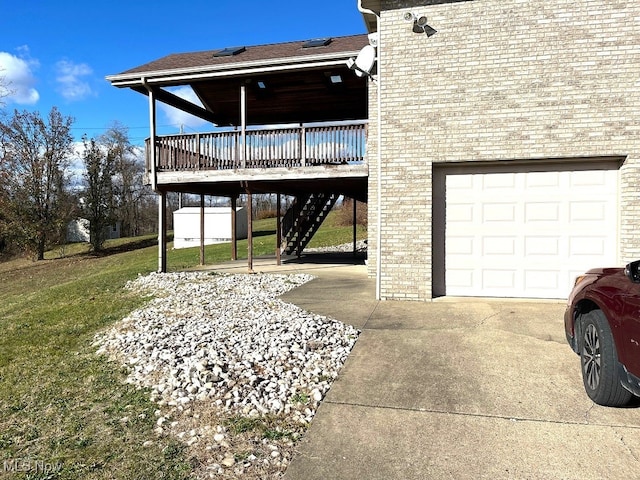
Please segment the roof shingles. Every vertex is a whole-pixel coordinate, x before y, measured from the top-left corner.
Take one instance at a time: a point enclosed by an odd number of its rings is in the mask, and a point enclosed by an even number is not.
[[[369,42],[366,34],[341,37],[332,37],[332,41],[327,45],[310,48],[303,48],[305,41],[249,46],[243,51],[236,55],[215,57],[214,54],[222,49],[223,47],[212,50],[188,53],[171,54],[162,58],[125,71],[118,75],[188,69],[203,67],[211,67],[227,65],[237,63],[247,63],[280,59],[328,54],[337,54],[358,51]]]

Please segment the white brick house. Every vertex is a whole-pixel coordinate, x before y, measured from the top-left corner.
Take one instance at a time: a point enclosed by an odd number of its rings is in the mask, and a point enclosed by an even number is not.
[[[149,182],[161,196],[159,219],[162,237],[166,193],[172,191],[232,197],[256,191],[292,195],[302,203],[316,201],[325,206],[338,194],[369,202],[368,272],[375,277],[377,298],[426,301],[439,296],[476,296],[565,298],[576,275],[593,266],[617,266],[640,257],[640,239],[636,232],[640,219],[640,32],[640,2],[609,0],[355,0],[370,34],[171,55],[107,78],[117,87],[131,88],[149,97],[151,124],[147,163]],[[232,130],[190,135],[156,136],[155,105],[158,100]],[[356,76],[346,65],[370,41],[376,44],[376,65],[372,80]],[[170,86],[190,85],[204,105],[194,105],[170,92]],[[339,138],[347,142],[327,157],[313,150],[319,145],[341,145]],[[166,268],[165,242],[160,241],[159,270]],[[286,125],[279,129],[265,129],[264,125]],[[428,28],[414,25],[424,17]],[[288,232],[298,234],[291,221]]]
[[[613,1],[434,0],[430,1],[363,0],[358,3],[370,32],[379,33],[377,84],[370,83],[368,160],[369,168],[369,272],[377,277],[380,298],[426,300],[442,295],[563,298],[567,294],[575,275],[593,266],[621,265],[640,256],[640,236],[636,233],[640,218],[640,32],[640,3]],[[407,12],[426,17],[435,34],[415,33],[404,17]]]

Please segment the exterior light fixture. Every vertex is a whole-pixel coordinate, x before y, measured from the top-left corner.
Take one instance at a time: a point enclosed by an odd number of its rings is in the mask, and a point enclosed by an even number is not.
[[[406,12],[403,17],[406,22],[413,22],[413,27],[412,29],[414,33],[425,34],[429,37],[433,35],[438,32],[434,28],[430,27],[427,23],[427,16],[419,16],[412,12]]]

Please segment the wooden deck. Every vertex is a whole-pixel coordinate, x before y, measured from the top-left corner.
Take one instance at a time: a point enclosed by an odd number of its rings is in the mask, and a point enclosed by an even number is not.
[[[311,167],[336,166],[352,167],[357,166],[365,166],[366,136],[366,122],[353,122],[335,125],[305,126],[249,130],[244,135],[239,131],[232,131],[164,136],[156,137],[156,172],[162,179],[162,173],[186,173],[207,172],[210,179],[213,172],[228,173],[233,171],[251,176],[251,170],[280,169],[306,169]],[[150,143],[147,139],[147,172],[152,173],[151,165]],[[346,168],[345,174],[352,169]]]

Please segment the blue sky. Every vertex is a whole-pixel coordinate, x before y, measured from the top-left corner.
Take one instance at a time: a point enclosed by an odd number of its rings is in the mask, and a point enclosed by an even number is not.
[[[10,96],[3,98],[5,111],[22,110],[39,111],[44,117],[54,105],[64,114],[74,118],[73,133],[77,140],[84,134],[93,137],[100,135],[115,120],[128,127],[132,143],[140,145],[149,133],[148,105],[146,97],[130,90],[112,87],[105,76],[119,73],[169,54],[214,49],[237,45],[253,45],[365,33],[365,26],[357,7],[357,0],[324,0],[318,10],[309,10],[310,2],[295,0],[200,0],[185,2],[118,0],[83,2],[75,0],[23,0],[19,2],[0,1],[0,75],[11,91]],[[175,133],[185,121],[166,109],[158,109],[159,133]],[[186,123],[185,132],[191,127]]]

